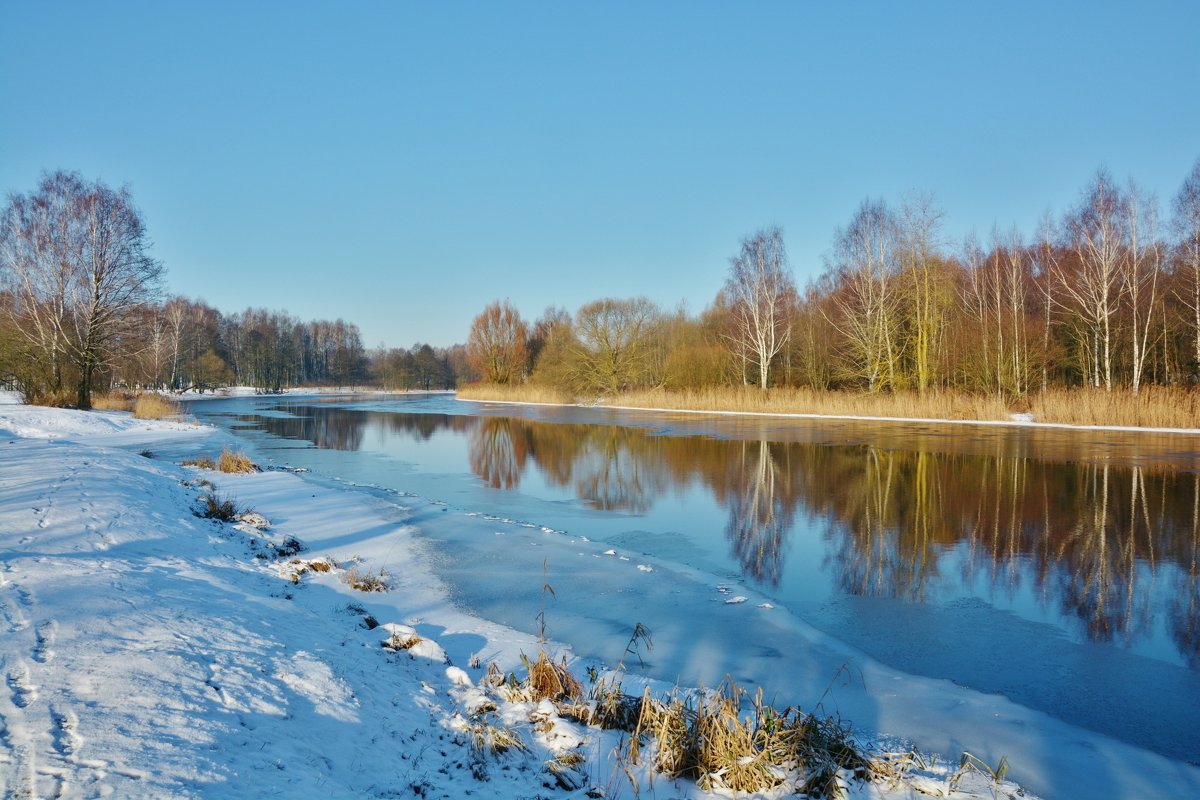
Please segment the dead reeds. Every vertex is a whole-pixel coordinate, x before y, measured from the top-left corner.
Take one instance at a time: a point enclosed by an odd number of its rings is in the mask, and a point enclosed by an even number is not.
[[[134,407],[135,394],[125,391],[116,390],[100,394],[96,394],[91,397],[92,410],[113,411],[132,411]]]
[[[651,698],[647,692],[641,704],[641,714],[628,744],[629,763],[639,763],[646,747],[654,771],[672,778],[689,778],[705,791],[764,792],[786,786],[810,796],[831,798],[841,796],[846,779],[869,780],[875,774],[872,762],[857,749],[846,726],[837,720],[803,713],[792,707],[779,712],[763,701],[761,690],[747,703],[747,693],[729,680],[713,691],[682,694],[677,690],[664,699]]]
[[[1019,397],[944,389],[920,394],[915,392],[871,393],[848,390],[823,391],[803,388],[772,388],[765,391],[753,386],[716,387],[682,390],[652,389],[632,391],[599,399],[602,405],[653,410],[703,411],[760,414],[794,414],[839,417],[866,417],[895,419],[1009,421],[1018,413],[1032,415],[1032,421],[1070,425],[1197,429],[1200,425],[1200,390],[1147,384],[1136,395],[1127,386],[1108,391],[1091,387],[1050,389]],[[536,384],[506,386],[475,384],[459,390],[460,399],[537,403],[568,404],[576,401],[567,391]]]
[[[172,399],[156,393],[145,393],[137,396],[133,403],[132,410],[134,418],[145,420],[157,420],[177,416],[181,413],[181,406]]]
[[[390,590],[391,586],[386,573],[382,568],[375,572],[355,566],[346,570],[342,577],[343,582],[353,589],[364,592],[384,592]]]
[[[501,385],[495,384],[477,383],[458,388],[457,397],[463,400],[558,404],[567,404],[575,402],[574,396],[568,391],[551,386],[539,384]]]
[[[224,448],[217,461],[217,468],[223,473],[247,473],[259,471],[259,467],[244,453],[240,451],[234,451]]]
[[[202,505],[199,513],[203,518],[213,519],[223,522],[235,522],[240,512],[237,505],[232,499],[221,497],[214,493],[208,493],[201,498]]]

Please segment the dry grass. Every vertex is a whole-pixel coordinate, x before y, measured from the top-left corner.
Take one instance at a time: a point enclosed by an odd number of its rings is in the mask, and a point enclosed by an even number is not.
[[[233,451],[227,448],[221,452],[217,462],[217,468],[223,473],[246,473],[259,471],[259,467],[247,456],[241,451]]]
[[[532,663],[522,654],[522,660],[527,670],[527,677],[521,685],[522,694],[534,702],[539,702],[545,698],[555,702],[568,702],[578,700],[584,696],[583,687],[567,667],[565,660],[558,662],[553,661],[544,650],[540,650],[538,658]]]
[[[933,391],[923,396],[913,392],[879,393],[782,388],[763,390],[747,386],[681,390],[656,389],[630,392],[601,399],[603,405],[650,409],[775,414],[808,414],[838,417],[866,417],[1006,421],[1016,412],[1032,413],[1035,421],[1048,423],[1163,428],[1200,428],[1200,390],[1149,385],[1136,394],[1124,387],[1108,392],[1090,388],[1060,388],[1016,398],[948,390]],[[569,393],[538,385],[503,386],[476,384],[459,390],[459,398],[536,403],[575,403]]]
[[[567,391],[549,386],[533,384],[507,385],[477,383],[462,387],[457,392],[458,400],[501,401],[532,403],[566,404],[575,402],[575,398]]]
[[[201,516],[223,522],[233,522],[238,518],[239,510],[235,502],[228,498],[222,498],[214,493],[209,493],[202,498]]]
[[[212,458],[205,456],[201,456],[190,459],[185,459],[180,465],[195,467],[210,470],[216,470],[216,463]]]
[[[135,399],[132,393],[118,391],[113,391],[103,394],[93,395],[91,399],[93,410],[116,411],[133,411]]]
[[[171,399],[155,393],[139,394],[133,404],[132,410],[134,418],[138,419],[155,420],[162,419],[179,415],[181,411],[179,404]]]
[[[843,793],[838,773],[848,772],[858,779],[867,780],[874,775],[872,763],[857,751],[846,728],[834,719],[806,715],[793,708],[779,712],[763,702],[760,689],[743,717],[746,693],[728,681],[714,692],[682,697],[677,691],[662,701],[645,696],[640,719],[630,740],[628,755],[631,763],[639,763],[643,741],[652,744],[653,770],[668,776],[693,779],[704,791],[763,792],[789,785],[810,796],[836,797]]]
[[[342,577],[343,582],[355,590],[365,592],[384,592],[390,590],[391,586],[386,574],[382,568],[375,572],[354,566],[347,570]]]
[[[605,405],[686,410],[757,413],[800,414],[907,418],[1004,420],[1009,418],[1011,410],[1002,398],[957,392],[935,392],[921,396],[915,393],[874,394],[845,391],[817,391],[806,389],[774,388],[763,391],[755,387],[740,386],[677,391],[653,390],[621,394],[602,401]]]
[[[510,728],[485,721],[470,723],[467,729],[468,739],[473,750],[480,753],[488,753],[501,754],[510,750],[525,751],[527,747],[519,734]]]
[[[310,560],[300,559],[292,559],[283,574],[294,584],[298,584],[302,575],[310,572],[327,573],[331,571],[333,566],[328,559],[314,559]]]
[[[1129,389],[1123,388],[1108,392],[1098,389],[1052,389],[1043,394],[1031,395],[1029,399],[1029,410],[1038,421],[1085,425],[1106,425],[1163,428],[1200,428],[1200,391],[1193,389],[1174,388],[1152,385],[1145,387],[1136,395]]]

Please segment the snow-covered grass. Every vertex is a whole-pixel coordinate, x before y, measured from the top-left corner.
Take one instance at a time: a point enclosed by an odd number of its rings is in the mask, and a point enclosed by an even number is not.
[[[626,731],[584,724],[595,715],[576,713],[578,703],[625,702],[593,688],[619,686],[622,675],[575,662],[565,648],[463,612],[453,604],[428,567],[415,528],[355,494],[278,471],[231,474],[208,472],[142,457],[132,449],[197,436],[198,428],[171,422],[139,422],[125,415],[4,405],[0,410],[0,659],[6,691],[0,691],[0,797],[539,797],[632,796],[631,779],[645,797],[705,797],[697,781],[651,775],[658,747],[648,734],[635,761]],[[917,754],[870,739],[855,742],[863,752],[893,764],[874,781],[857,781],[849,768],[833,775],[854,798],[1007,797],[1019,791],[1013,783],[995,783],[986,763]],[[1183,796],[1196,787],[1194,770],[1181,768],[1109,784],[1112,796]],[[569,673],[589,696],[555,698],[531,692],[543,654],[560,682]],[[207,519],[199,512],[208,493],[230,499],[239,511],[229,522]],[[758,795],[776,797],[802,777],[790,764],[764,769],[781,787]],[[387,577],[384,591],[359,592],[344,578],[353,571]],[[668,706],[673,687],[629,680],[628,697],[640,697],[645,686]],[[735,755],[732,768],[764,767],[755,751]],[[718,791],[725,775],[691,775]],[[681,688],[685,711],[705,695]],[[429,509],[413,508],[412,521]]]

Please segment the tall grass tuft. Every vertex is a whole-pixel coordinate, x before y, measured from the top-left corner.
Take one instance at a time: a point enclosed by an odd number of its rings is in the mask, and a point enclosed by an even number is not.
[[[94,394],[91,399],[93,410],[116,411],[133,411],[135,399],[131,393],[117,390],[101,394]]]
[[[872,762],[859,752],[850,737],[849,729],[833,718],[822,718],[790,708],[780,712],[763,702],[761,688],[750,702],[747,714],[743,715],[747,694],[729,679],[714,691],[683,696],[677,691],[663,700],[650,698],[648,691],[642,703],[642,712],[627,748],[630,763],[639,763],[644,742],[653,745],[650,754],[654,770],[671,778],[684,777],[695,781],[704,791],[765,792],[788,786],[798,787],[801,793],[816,797],[833,798],[843,794],[838,774],[848,772],[861,781],[874,776]]]
[[[232,522],[237,519],[239,512],[237,505],[233,500],[220,497],[213,492],[202,497],[202,504],[201,515],[206,518],[218,520],[222,522]]]
[[[156,420],[179,415],[181,411],[179,404],[173,400],[162,395],[153,393],[145,393],[137,396],[132,408],[134,419]]]
[[[476,383],[458,388],[457,397],[463,400],[518,402],[525,403],[568,404],[575,402],[575,397],[568,391],[550,386],[538,384],[505,385],[481,383]]]
[[[230,473],[246,473],[259,471],[258,466],[244,453],[240,451],[235,451],[225,448],[220,455],[217,462],[217,467],[221,472]]]

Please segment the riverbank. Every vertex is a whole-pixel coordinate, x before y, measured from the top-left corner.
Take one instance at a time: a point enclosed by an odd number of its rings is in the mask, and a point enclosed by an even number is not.
[[[693,391],[650,390],[582,401],[562,391],[547,387],[474,384],[458,390],[457,398],[470,401],[542,405],[577,405],[659,412],[780,417],[784,418],[1055,427],[1121,431],[1147,431],[1200,434],[1200,392],[1147,386],[1136,396],[1124,389],[1108,393],[1096,390],[1052,390],[1011,403],[997,397],[959,393],[938,393],[922,397],[915,394],[868,394],[845,392],[818,392],[796,389],[770,389],[765,392],[751,386]]]
[[[538,653],[538,638],[459,612],[431,572],[418,535],[427,520],[459,516],[418,498],[404,498],[405,510],[369,503],[361,494],[322,487],[284,470],[232,476],[153,459],[154,447],[186,440],[204,451],[205,430],[171,423],[142,423],[123,415],[0,406],[0,599],[6,631],[0,650],[10,694],[0,698],[0,794],[222,797],[285,793],[297,797],[422,795],[426,796],[569,797],[629,795],[621,765],[612,755],[620,733],[584,726],[553,709],[496,691],[485,680],[488,664],[523,676],[520,655]],[[1185,795],[1197,785],[1193,769],[1092,736],[1085,749],[1064,740],[1044,741],[1045,764],[1022,755],[1013,773],[1079,775],[1072,796],[1114,796]],[[912,762],[902,782],[849,785],[851,797],[911,797],[922,791],[964,797],[1006,796],[1017,791],[1013,783],[994,786],[977,770],[968,770],[954,795],[949,793],[958,753]],[[644,763],[630,766],[645,796],[706,797],[693,783],[650,779]],[[229,524],[194,516],[209,492],[263,516]],[[472,744],[481,715],[522,743],[499,753]],[[407,628],[371,629],[367,621],[409,627],[428,647],[387,649],[382,644]],[[382,578],[389,590],[363,594],[345,581],[350,574]],[[548,764],[576,751],[584,761],[569,764],[566,790]],[[577,663],[566,649],[549,643],[547,650],[566,657],[582,682],[591,663]],[[487,534],[503,525],[467,515],[459,522]],[[915,682],[903,694],[922,698],[926,682]],[[878,752],[884,745],[869,738],[863,745]],[[1108,764],[1128,765],[1117,774],[1106,773]]]

